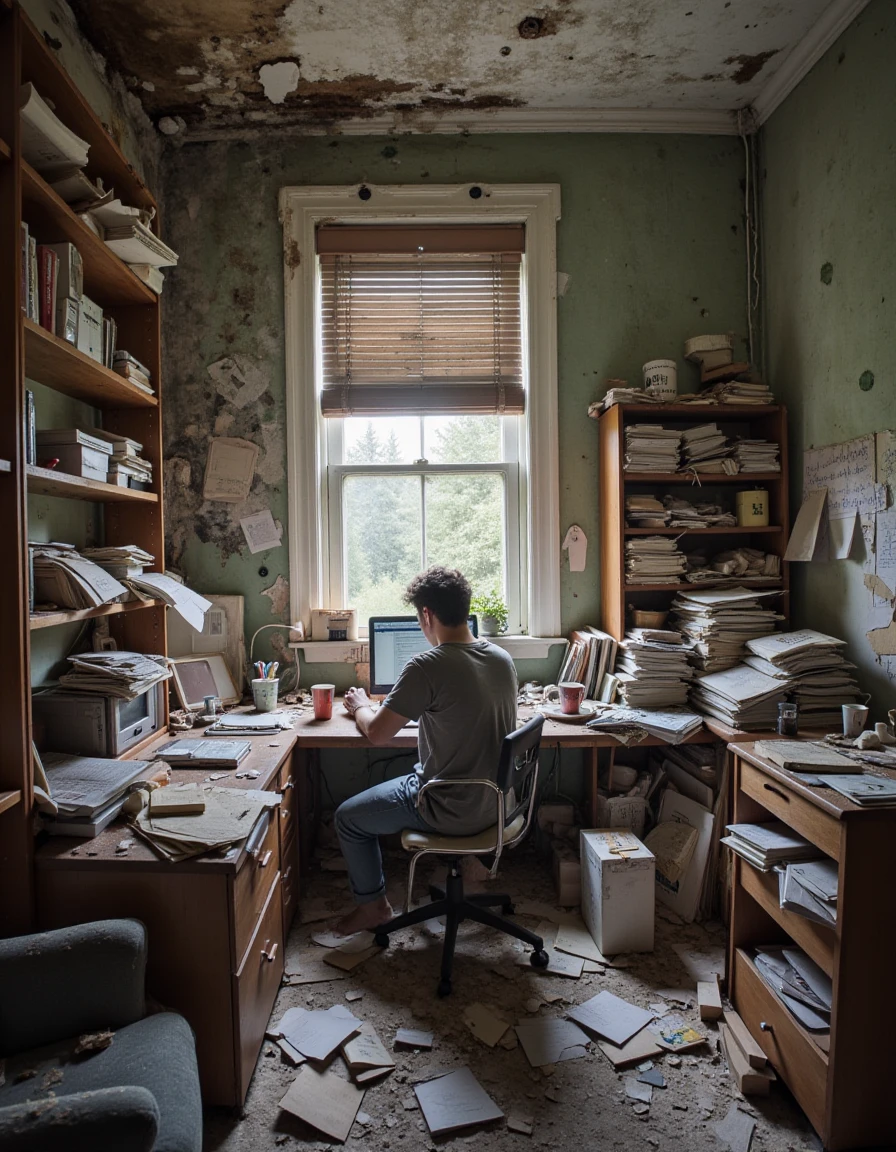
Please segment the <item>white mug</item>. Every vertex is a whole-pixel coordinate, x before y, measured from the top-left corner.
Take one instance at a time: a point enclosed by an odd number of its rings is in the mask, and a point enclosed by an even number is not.
[[[864,728],[870,710],[867,706],[851,704],[843,704],[842,709],[843,735],[849,737],[856,737],[860,735]]]

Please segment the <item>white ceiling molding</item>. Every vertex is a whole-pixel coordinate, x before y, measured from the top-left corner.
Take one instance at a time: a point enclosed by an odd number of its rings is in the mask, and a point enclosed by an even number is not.
[[[833,0],[807,34],[791,51],[754,101],[753,106],[760,125],[764,123],[866,6],[869,0]]]

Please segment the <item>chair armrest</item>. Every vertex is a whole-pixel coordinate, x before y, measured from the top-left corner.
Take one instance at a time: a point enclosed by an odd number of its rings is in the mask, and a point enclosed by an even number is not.
[[[146,934],[144,926],[137,920],[105,920],[37,934],[0,940],[0,1056],[7,1056],[86,1032],[105,1028],[116,1029],[141,1019],[144,1014],[144,994],[146,955]]]
[[[156,1141],[160,1120],[158,1105],[152,1093],[143,1087],[125,1086],[28,1101],[0,1109],[0,1146],[6,1152],[145,1152],[151,1152]]]
[[[435,777],[423,784],[418,793],[418,805],[427,790],[447,786],[466,786],[471,785],[484,787],[496,794],[496,817],[495,822],[498,831],[497,856],[500,856],[503,845],[505,800],[504,794],[498,785],[493,781],[484,779],[477,779],[445,780]]]

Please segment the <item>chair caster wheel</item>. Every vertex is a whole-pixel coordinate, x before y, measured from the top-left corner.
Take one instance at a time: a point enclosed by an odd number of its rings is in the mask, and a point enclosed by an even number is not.
[[[502,916],[513,916],[515,913],[515,907],[512,903],[509,903],[502,905],[501,912]]]
[[[374,941],[377,947],[386,948],[389,946],[389,935],[385,933],[377,933],[374,938]]]
[[[438,983],[437,992],[440,997],[445,997],[451,994],[452,988],[452,984],[450,980],[443,980]]]
[[[547,951],[543,950],[533,951],[530,955],[530,965],[539,969],[546,969],[549,963],[549,957]]]

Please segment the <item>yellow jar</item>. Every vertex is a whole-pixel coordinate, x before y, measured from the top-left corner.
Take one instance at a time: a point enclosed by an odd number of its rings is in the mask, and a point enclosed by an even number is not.
[[[742,527],[760,527],[769,525],[769,515],[768,490],[757,490],[739,491],[736,496],[736,511],[738,525]]]

